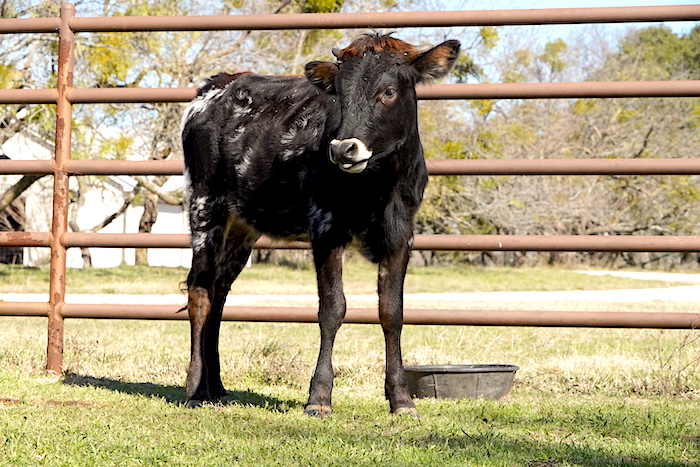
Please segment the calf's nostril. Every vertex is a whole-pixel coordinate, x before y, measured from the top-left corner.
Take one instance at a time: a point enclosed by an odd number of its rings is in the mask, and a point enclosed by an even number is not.
[[[366,162],[372,155],[372,151],[366,148],[363,142],[355,137],[349,139],[341,140],[335,139],[330,142],[329,149],[329,155],[332,162],[341,166],[344,171],[349,167],[354,167]],[[364,166],[359,171],[363,170]]]
[[[357,150],[357,144],[354,142],[348,142],[344,151],[343,150],[344,155],[349,155],[355,153]]]
[[[333,156],[338,159],[348,158],[352,158],[358,151],[358,144],[354,141],[342,141],[337,143],[335,142],[332,143],[330,148]]]

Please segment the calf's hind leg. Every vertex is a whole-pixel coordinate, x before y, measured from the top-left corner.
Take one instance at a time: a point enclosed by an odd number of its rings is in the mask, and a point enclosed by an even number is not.
[[[227,394],[220,379],[219,338],[220,324],[226,297],[232,283],[244,267],[257,237],[248,229],[229,221],[223,235],[218,234],[219,228],[208,232],[213,241],[207,242],[207,246],[193,253],[193,263],[188,280],[188,307],[191,329],[191,357],[186,383],[187,403],[188,407],[197,407],[204,401],[208,401],[223,397]]]
[[[186,384],[187,406],[191,408],[199,406],[202,401],[211,400],[212,398],[209,388],[209,376],[203,349],[207,338],[205,330],[210,317],[211,311],[210,287],[205,287],[192,283],[188,284],[188,302],[187,309],[189,314],[191,333],[191,355]],[[191,271],[190,278],[194,276]]]

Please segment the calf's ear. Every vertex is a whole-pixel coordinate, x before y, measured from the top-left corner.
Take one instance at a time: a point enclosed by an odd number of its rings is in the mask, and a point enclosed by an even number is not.
[[[421,82],[439,79],[445,77],[451,70],[455,64],[459,55],[460,47],[460,42],[456,40],[448,40],[438,45],[419,55],[412,65],[419,73]]]
[[[309,63],[305,67],[305,75],[312,83],[321,88],[327,92],[334,92],[334,80],[339,71],[339,67],[334,63],[326,61],[314,61]]]

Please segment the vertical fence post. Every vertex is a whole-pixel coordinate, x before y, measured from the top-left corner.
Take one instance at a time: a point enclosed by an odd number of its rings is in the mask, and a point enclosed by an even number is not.
[[[62,309],[65,302],[66,278],[66,248],[63,244],[63,236],[67,230],[69,202],[69,177],[66,170],[70,155],[72,120],[72,107],[67,95],[73,84],[74,54],[74,34],[70,27],[70,21],[75,15],[74,5],[63,3],[60,10],[61,22],[59,33],[59,54],[58,61],[56,123],[53,206],[51,250],[47,358],[47,372],[59,374],[62,372],[64,323],[62,313]]]

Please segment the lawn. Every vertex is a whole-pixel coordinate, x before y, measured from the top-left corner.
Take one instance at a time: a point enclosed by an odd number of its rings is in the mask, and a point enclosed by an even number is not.
[[[504,400],[416,400],[421,420],[390,416],[383,395],[383,339],[378,325],[344,325],[339,333],[334,360],[336,379],[334,415],[325,421],[307,418],[302,410],[318,346],[318,326],[311,324],[222,323],[222,377],[230,394],[225,401],[193,410],[183,408],[184,383],[189,351],[189,326],[186,322],[66,320],[64,375],[45,375],[46,320],[42,318],[0,317],[0,465],[306,465],[565,466],[688,466],[700,464],[700,374],[700,342],[695,331],[444,326],[406,326],[403,341],[405,364],[452,363],[506,363],[520,365],[512,393]],[[484,282],[475,290],[503,290],[504,283],[517,290],[543,290],[559,279],[570,288],[604,288],[614,282],[558,270],[478,270],[456,272],[455,284]],[[283,289],[309,270],[251,268],[249,281],[267,281]],[[417,278],[435,278],[431,288],[444,283],[456,270],[412,271]],[[655,303],[655,311],[692,311],[695,303]],[[155,271],[153,282],[177,280],[184,271]],[[639,281],[622,280],[611,287],[646,287]],[[373,270],[361,266],[356,274],[373,278]],[[129,288],[114,278],[114,289]],[[137,276],[151,278],[147,270],[139,269]],[[35,281],[27,274],[20,282]],[[130,273],[125,281],[136,282]]]
[[[485,268],[470,266],[437,266],[433,267],[409,267],[406,279],[406,293],[438,292],[592,290],[661,287],[669,286],[666,282],[641,280],[609,276],[586,276],[570,270],[544,267],[540,268]],[[122,266],[117,268],[68,269],[66,287],[68,293],[96,293],[165,294],[180,293],[181,283],[186,280],[188,270],[184,268]],[[246,294],[316,294],[315,273],[310,265],[301,264],[289,267],[265,264],[257,264],[245,270],[234,284],[232,292]],[[49,267],[26,267],[0,264],[0,293],[48,293]],[[355,259],[346,262],[344,270],[344,281],[346,294],[367,294],[376,292],[376,267],[362,260]]]

